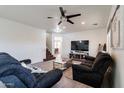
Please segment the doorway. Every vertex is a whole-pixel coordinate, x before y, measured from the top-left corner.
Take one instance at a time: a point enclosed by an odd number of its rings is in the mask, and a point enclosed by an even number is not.
[[[55,38],[54,36],[54,54],[56,55],[57,54],[61,55],[62,53],[62,37],[60,37],[56,36]]]

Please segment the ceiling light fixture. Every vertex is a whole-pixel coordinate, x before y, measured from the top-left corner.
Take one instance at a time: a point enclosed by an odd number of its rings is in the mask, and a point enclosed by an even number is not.
[[[86,24],[84,23],[86,22],[81,22],[82,25]]]
[[[99,24],[97,23],[92,24],[95,26],[96,26]]]
[[[56,34],[57,33],[63,32],[62,31],[59,27],[58,25],[55,30]]]
[[[64,27],[63,25],[63,29],[66,29],[65,25]]]

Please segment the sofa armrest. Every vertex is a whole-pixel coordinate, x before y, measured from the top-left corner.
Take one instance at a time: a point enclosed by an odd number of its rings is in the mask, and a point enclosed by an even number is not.
[[[20,60],[21,64],[23,62],[26,64],[31,64],[31,59],[23,59],[25,60]]]
[[[91,69],[87,69],[87,68],[81,65],[72,65],[73,73],[73,80],[75,80],[85,84],[89,85],[93,87],[100,87],[102,81],[102,77],[100,73],[96,72]]]
[[[88,66],[88,67],[92,67],[93,64],[91,63],[83,63],[82,61],[81,65]]]
[[[87,60],[94,61],[95,59],[95,57],[89,56],[86,55],[85,58]]]
[[[78,72],[92,72],[92,69],[90,67],[82,65],[77,65],[73,64],[72,67],[72,69],[77,71]]]
[[[58,82],[61,78],[63,74],[63,72],[62,71],[58,69],[55,69],[50,71],[46,73],[45,72],[42,76],[41,74],[41,78],[40,76],[39,79],[37,81],[38,84],[34,87],[39,88],[50,88],[51,87]]]

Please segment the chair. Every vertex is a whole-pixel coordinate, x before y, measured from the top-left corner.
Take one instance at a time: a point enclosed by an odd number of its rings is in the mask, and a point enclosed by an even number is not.
[[[93,67],[91,66],[93,65],[95,60],[98,56],[99,55],[103,52],[98,52],[96,56],[96,57],[91,56],[87,55],[85,55],[84,59],[80,60],[83,62],[81,64],[89,67]]]
[[[94,60],[94,61],[91,67],[90,66],[82,65],[74,65],[74,64],[72,65],[73,75],[73,79],[75,80],[91,86],[94,87],[101,87],[102,82],[104,77],[104,75],[108,68],[111,64],[112,63],[112,59],[110,55],[107,53],[99,53]]]

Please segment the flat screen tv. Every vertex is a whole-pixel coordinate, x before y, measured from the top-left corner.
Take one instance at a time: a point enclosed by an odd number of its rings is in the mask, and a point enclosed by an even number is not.
[[[89,40],[83,40],[79,41],[71,41],[71,50],[80,51],[89,51]]]

